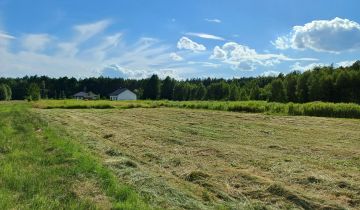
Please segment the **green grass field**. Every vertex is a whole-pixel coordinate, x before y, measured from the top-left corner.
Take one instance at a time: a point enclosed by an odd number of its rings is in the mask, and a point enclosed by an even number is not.
[[[72,141],[71,137],[64,134],[64,129],[56,128],[36,116],[34,112],[30,110],[28,105],[23,103],[0,103],[0,209],[124,209],[148,209],[147,205],[127,186],[119,183],[116,177],[99,161],[97,157],[88,152],[77,142]]]
[[[0,165],[0,209],[213,209],[360,209],[360,120],[290,115],[329,115],[333,117],[358,118],[355,113],[359,105],[314,103],[310,104],[283,104],[260,102],[187,102],[153,101],[120,102],[100,101],[51,100],[35,102],[14,102],[0,103]]]

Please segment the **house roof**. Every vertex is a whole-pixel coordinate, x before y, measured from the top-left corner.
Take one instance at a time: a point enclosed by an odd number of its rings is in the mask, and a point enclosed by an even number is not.
[[[82,92],[79,92],[75,94],[74,93],[74,97],[84,97],[88,95],[86,92],[80,91]]]
[[[110,96],[117,96],[123,92],[129,89],[125,88],[121,88],[119,89],[118,89],[113,92],[108,95]]]
[[[87,93],[82,91],[80,92],[79,92],[75,94],[74,93],[74,97],[78,97],[91,98],[98,96],[92,92],[91,91]]]

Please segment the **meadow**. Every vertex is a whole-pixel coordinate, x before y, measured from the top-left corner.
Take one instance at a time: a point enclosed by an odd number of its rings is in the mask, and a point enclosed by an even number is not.
[[[128,101],[124,102],[106,101],[45,100],[36,102],[0,102],[0,142],[0,164],[3,169],[0,173],[0,209],[46,209],[50,208],[71,209],[356,209],[360,208],[360,120],[353,116],[359,105],[318,103],[306,104],[284,104],[261,102],[216,102]],[[311,104],[316,111],[322,105],[327,112],[310,111]],[[332,118],[290,115],[328,115]]]

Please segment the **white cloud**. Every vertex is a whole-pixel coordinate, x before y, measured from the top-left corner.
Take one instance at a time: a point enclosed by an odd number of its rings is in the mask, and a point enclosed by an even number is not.
[[[219,46],[215,46],[214,51],[213,49],[213,53],[210,57],[210,59],[218,59],[222,60],[227,58],[227,52],[220,47]]]
[[[266,71],[261,74],[261,76],[265,76],[266,77],[270,76],[274,77],[278,76],[281,72],[275,71],[273,71],[269,70],[271,71]]]
[[[330,52],[338,53],[343,51],[356,50],[360,49],[360,25],[356,22],[346,19],[342,19],[337,17],[331,20],[316,20],[306,24],[302,26],[294,26],[292,30],[289,34],[285,36],[279,37],[272,43],[276,48],[281,49],[286,49],[290,48],[303,50],[304,49],[310,49],[315,51]]]
[[[51,40],[51,37],[47,34],[27,34],[22,37],[22,44],[24,48],[30,51],[39,51],[44,50]]]
[[[217,64],[209,62],[203,62],[189,61],[188,64],[193,65],[200,65],[204,67],[216,68],[220,67],[220,64]]]
[[[194,52],[205,51],[206,49],[205,45],[199,44],[186,37],[181,37],[177,44],[177,48],[179,49],[183,49],[190,50]]]
[[[290,66],[290,69],[293,71],[306,71],[314,69],[316,67],[320,67],[329,66],[328,64],[322,63],[312,63],[305,65],[301,65],[301,63],[299,62],[295,62],[294,64]]]
[[[353,65],[356,61],[357,60],[345,60],[347,61],[343,61],[336,63],[336,66],[348,67]]]
[[[49,35],[26,35],[20,39],[16,39],[9,37],[4,38],[0,37],[0,76],[16,77],[28,75],[45,75],[53,77],[68,76],[81,77],[102,76],[108,67],[114,65],[122,68],[125,76],[133,78],[150,76],[153,73],[175,77],[186,72],[190,72],[194,70],[185,63],[178,63],[175,65],[173,61],[169,56],[171,52],[171,45],[166,45],[157,39],[146,37],[139,38],[137,42],[129,44],[122,40],[123,33],[115,33],[111,35],[103,35],[108,24],[107,21],[100,21],[95,24],[88,24],[74,27],[75,33],[73,37],[68,40],[63,40],[58,37]],[[48,46],[51,52],[45,50]],[[12,47],[13,44],[18,47]]]
[[[176,53],[172,52],[174,53],[170,53],[169,55],[172,60],[177,61],[183,61],[184,60],[183,57],[182,57]]]
[[[198,37],[206,39],[221,40],[225,40],[224,38],[217,36],[209,34],[201,33],[195,33],[189,32],[185,34],[185,35]]]
[[[215,59],[220,60],[225,63],[230,64],[233,69],[246,70],[251,70],[255,69],[257,65],[268,66],[272,66],[281,62],[282,61],[291,61],[295,60],[312,61],[317,59],[309,58],[290,58],[282,54],[278,54],[264,53],[266,54],[257,53],[255,50],[243,45],[233,42],[228,42],[221,47],[217,46],[214,48],[213,53],[210,57],[210,59]]]
[[[168,76],[172,78],[178,79],[182,79],[179,75],[176,69],[167,68],[163,69],[154,70],[154,69],[151,70],[131,69],[126,68],[119,65],[113,64],[115,65],[110,65],[105,68],[105,72],[109,73],[111,72],[113,76],[125,78],[136,79],[143,78],[147,78],[154,74],[157,74],[160,78],[164,78]]]
[[[291,47],[291,42],[289,38],[285,36],[281,36],[283,37],[278,37],[274,42],[270,42],[278,49],[282,49],[281,50],[287,49]]]
[[[79,32],[78,33],[78,37],[76,38],[80,41],[84,41],[104,31],[111,23],[111,21],[109,20],[103,20],[92,23],[79,25],[74,26],[75,31]]]
[[[8,34],[0,31],[0,39],[15,39],[15,37]]]
[[[203,20],[206,20],[204,21],[215,23],[220,23],[223,22],[219,19],[215,18],[211,19],[207,18]]]
[[[10,43],[11,42],[16,39],[15,37],[8,34],[4,32],[1,32],[0,30],[0,51],[7,51],[5,50],[9,47],[8,46]]]
[[[69,57],[74,57],[79,51],[78,47],[77,49],[77,44],[72,42],[65,42],[61,43],[58,43],[57,46],[59,49],[60,50],[56,53],[60,56]]]
[[[340,66],[344,67],[348,67],[352,65],[353,65],[354,62],[356,62],[356,60],[344,60],[346,61],[341,61],[334,64],[327,63],[323,63],[319,62],[307,64],[306,65],[302,65],[300,62],[296,62],[292,65],[290,67],[291,70],[294,71],[298,70],[299,71],[306,71],[314,69],[316,67],[325,67],[333,65],[335,67],[340,67]]]

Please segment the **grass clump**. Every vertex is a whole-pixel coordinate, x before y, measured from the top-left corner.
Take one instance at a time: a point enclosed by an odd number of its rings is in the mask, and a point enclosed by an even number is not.
[[[211,176],[203,172],[199,171],[194,171],[192,172],[191,172],[187,175],[185,176],[185,180],[191,182],[195,182],[205,180]]]

